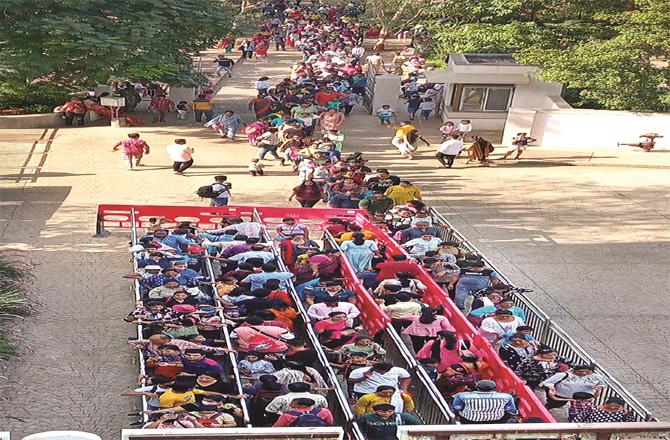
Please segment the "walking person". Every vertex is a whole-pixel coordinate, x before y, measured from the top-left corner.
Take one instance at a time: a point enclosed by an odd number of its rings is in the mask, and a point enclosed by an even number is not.
[[[441,163],[441,167],[451,168],[453,165],[455,159],[464,148],[464,143],[460,138],[460,134],[452,133],[449,139],[443,142],[438,149],[435,158]],[[445,163],[445,157],[447,160]]]
[[[120,146],[123,150],[124,160],[128,170],[134,170],[134,167],[141,166],[140,162],[144,154],[149,154],[150,150],[149,146],[145,141],[140,139],[140,135],[137,133],[128,133],[128,138],[121,141],[114,145],[112,149],[113,152],[118,151]]]
[[[535,142],[536,139],[527,136],[527,133],[523,132],[517,134],[513,139],[512,143],[512,147],[499,159],[504,161],[507,157],[516,152],[516,157],[515,155],[514,160],[518,160],[526,149],[530,142]]]
[[[240,47],[241,52],[242,50],[243,58],[249,59],[252,59],[255,48],[255,45],[249,40],[245,40],[241,46]]]
[[[270,153],[275,159],[279,160],[281,159],[277,153],[277,149],[280,144],[280,141],[277,132],[277,128],[271,127],[267,131],[257,138],[256,144],[259,148],[258,159],[263,161],[267,153]]]
[[[234,113],[232,110],[226,110],[223,114],[216,117],[207,122],[204,126],[207,127],[211,127],[217,131],[218,131],[221,137],[235,141],[236,134],[240,126],[246,127],[239,115]]]
[[[216,196],[211,199],[210,206],[224,206],[228,205],[229,199],[231,194],[230,193],[231,184],[227,180],[227,176],[220,175],[214,177],[215,183],[212,184],[212,191]]]
[[[149,110],[153,112],[153,123],[160,122],[166,122],[166,117],[168,113],[175,110],[175,105],[174,101],[170,100],[165,94],[160,94],[151,101],[149,106]]]
[[[195,150],[186,145],[186,140],[181,138],[179,139],[175,139],[173,144],[168,145],[166,148],[170,158],[173,162],[173,171],[177,174],[182,175],[184,171],[191,167],[193,163],[192,155]]]
[[[408,98],[407,103],[407,111],[409,115],[409,120],[414,120],[416,114],[419,110],[420,104],[421,106],[422,101],[421,97],[417,94],[413,94]]]
[[[225,55],[218,55],[216,60],[214,61],[217,65],[216,64],[215,75],[218,76],[222,76],[222,73],[225,73],[230,79],[232,76],[232,69],[235,63],[233,60]]]

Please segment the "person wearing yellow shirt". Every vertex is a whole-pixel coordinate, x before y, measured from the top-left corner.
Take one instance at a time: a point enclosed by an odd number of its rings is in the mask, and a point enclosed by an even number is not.
[[[420,189],[416,186],[412,185],[410,181],[403,180],[399,185],[394,185],[389,187],[384,194],[386,196],[393,200],[395,206],[404,205],[413,200],[421,200],[422,197]]]
[[[358,416],[368,413],[374,413],[374,406],[381,404],[390,404],[396,406],[396,412],[410,412],[414,410],[415,406],[413,400],[409,394],[397,391],[395,387],[386,385],[379,385],[374,393],[366,394],[359,398],[353,408],[355,414]]]
[[[360,226],[352,224],[348,226],[349,231],[343,233],[335,239],[337,243],[342,243],[348,240],[352,240],[355,233],[362,233],[365,240],[376,240],[376,235],[372,232],[368,230],[363,230]]]
[[[188,404],[192,404],[196,402],[196,395],[222,395],[219,393],[204,391],[199,389],[195,389],[192,385],[178,382],[173,385],[159,397],[159,405],[161,409],[166,409],[173,408]]]

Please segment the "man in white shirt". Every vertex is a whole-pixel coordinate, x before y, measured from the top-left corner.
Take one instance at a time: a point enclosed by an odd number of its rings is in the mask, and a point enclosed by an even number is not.
[[[449,139],[443,142],[438,149],[435,158],[441,163],[441,167],[451,168],[457,155],[462,151],[464,147],[464,142],[460,139],[460,135],[456,133],[452,133]],[[443,160],[446,156],[447,161]]]
[[[382,70],[383,63],[383,59],[378,52],[376,52],[371,55],[367,57],[366,56],[366,61],[375,69],[375,73],[377,74],[381,74],[384,73],[379,71]]]
[[[287,386],[289,393],[276,397],[269,403],[265,409],[266,412],[270,413],[281,414],[291,410],[290,404],[294,399],[301,398],[308,398],[313,400],[316,402],[314,406],[316,408],[327,408],[328,406],[327,400],[322,395],[311,393],[311,387],[309,384],[302,382],[294,382]]]
[[[307,313],[310,318],[318,321],[329,318],[329,313],[334,312],[341,312],[347,315],[349,325],[353,324],[353,319],[360,315],[360,310],[353,304],[347,301],[344,302],[335,300],[325,300],[324,302],[313,304],[308,308]]]
[[[195,151],[186,145],[186,139],[175,139],[174,143],[167,146],[166,149],[170,158],[173,162],[173,171],[177,174],[182,175],[184,171],[193,165],[192,153]]]
[[[434,250],[439,246],[442,241],[440,238],[435,237],[430,234],[424,234],[419,238],[413,239],[408,241],[401,246],[404,248],[410,248],[410,256],[424,256],[427,251]]]
[[[391,386],[404,392],[408,392],[411,382],[411,377],[408,371],[402,368],[393,366],[389,363],[378,363],[370,367],[365,367],[354,369],[350,374],[348,378],[348,382],[353,385],[353,390],[359,398],[363,395],[376,392],[377,388],[382,385],[386,385]]]

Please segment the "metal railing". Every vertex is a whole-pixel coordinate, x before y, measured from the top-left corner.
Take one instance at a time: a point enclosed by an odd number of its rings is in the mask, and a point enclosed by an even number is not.
[[[137,226],[135,216],[135,209],[131,207],[131,245],[134,246],[138,244]],[[142,420],[145,423],[149,421],[149,416],[146,412],[148,409],[148,400],[145,394],[141,396]],[[137,349],[138,353],[138,362],[140,373],[142,376],[146,375],[146,366],[144,357],[144,353],[141,349]],[[135,299],[135,305],[142,300],[142,296],[140,284],[138,279],[135,279],[133,283]],[[138,324],[136,329],[137,333],[137,339],[140,340],[144,339],[144,325]],[[132,260],[134,273],[137,273],[138,269],[138,262],[134,252],[132,255]]]
[[[349,405],[346,392],[342,388],[340,383],[323,349],[316,333],[312,326],[306,310],[296,290],[292,280],[287,280],[288,291],[296,307],[301,322],[296,322],[295,330],[303,330],[309,344],[316,352],[320,368],[316,368],[334,389],[326,395],[329,407],[335,419],[341,421],[344,428],[355,440],[365,440],[356,424],[355,417]],[[271,249],[275,256],[278,268],[282,271],[289,272],[279,252],[273,240],[265,229],[260,237],[267,243],[272,243]],[[265,225],[258,211],[254,210],[252,220]]]
[[[223,305],[216,295],[216,279],[212,265],[211,260],[207,257],[205,265],[207,276],[211,285],[211,296],[216,307],[221,309],[217,311],[222,323],[221,332],[223,336],[225,343],[227,349],[234,349],[230,336],[230,333],[226,324],[226,318],[223,309]],[[229,373],[232,373],[239,395],[244,395],[240,371],[239,372],[236,353],[232,352],[227,353],[230,364],[228,367]],[[243,416],[243,422],[248,427],[252,427],[251,423],[248,406],[244,398],[239,401]]]
[[[434,383],[428,376],[424,369],[418,362],[394,327],[389,322],[381,333],[383,345],[387,352],[386,356],[392,361],[393,365],[405,368],[412,376],[415,411],[425,424],[446,424],[455,422],[455,416]],[[350,280],[357,287],[355,291],[358,295],[371,295],[361,284],[347,258],[330,232],[325,229],[324,234],[324,243],[328,248],[340,250],[341,254],[341,262],[347,266],[346,270],[354,279]]]
[[[526,313],[527,318],[526,323],[534,328],[534,334],[538,340],[557,350],[559,354],[565,358],[577,363],[593,365],[597,373],[601,375],[608,386],[603,391],[598,398],[597,403],[603,403],[609,396],[617,396],[624,400],[633,411],[638,421],[650,421],[655,420],[650,412],[618,381],[592,357],[536,304],[526,295],[522,292],[512,291],[512,295],[515,300],[515,305],[523,309]],[[499,279],[511,287],[515,286],[496,266],[481,253],[477,247],[470,242],[455,228],[451,225],[441,213],[431,207],[430,212],[434,222],[433,226],[437,227],[439,231],[439,237],[444,240],[456,243],[462,249],[480,255],[485,263],[498,274]]]

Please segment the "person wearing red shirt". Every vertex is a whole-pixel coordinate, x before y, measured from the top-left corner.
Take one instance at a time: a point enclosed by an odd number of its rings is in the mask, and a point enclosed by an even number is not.
[[[411,274],[411,277],[416,277],[420,272],[416,264],[408,261],[406,255],[394,255],[391,261],[380,263],[375,267],[380,270],[375,281],[381,281],[387,279],[394,279],[397,272],[407,272]]]
[[[304,413],[310,413],[323,420],[325,426],[331,426],[335,423],[331,412],[326,408],[313,408],[316,403],[313,399],[305,398],[297,398],[290,402],[290,410],[283,413],[273,425],[273,427],[288,427],[293,426],[297,427],[301,426],[298,420]]]
[[[315,94],[315,99],[318,104],[325,107],[329,102],[346,96],[345,94],[332,90],[325,90],[319,92]]]
[[[149,109],[154,111],[153,122],[166,122],[166,117],[168,112],[175,110],[175,103],[163,94],[160,94],[152,100],[149,106]]]

